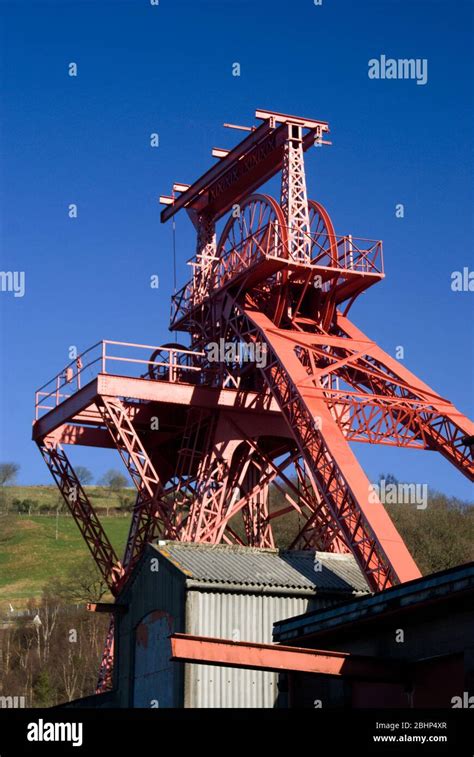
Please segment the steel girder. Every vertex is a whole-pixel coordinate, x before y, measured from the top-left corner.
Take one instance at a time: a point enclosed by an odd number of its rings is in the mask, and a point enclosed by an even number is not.
[[[215,543],[221,540],[232,542],[243,543],[241,539],[230,526],[229,521],[240,510],[235,510],[235,501],[242,501],[242,507],[246,509],[244,520],[250,544],[256,532],[262,533],[261,515],[255,507],[255,502],[265,500],[267,484],[252,479],[252,469],[259,466],[258,459],[252,456],[245,434],[227,417],[221,414],[216,421],[213,434],[208,436],[208,443],[196,472],[192,486],[185,484],[193,493],[184,527],[178,538],[184,541],[195,541]],[[272,541],[267,528],[264,540],[268,543]],[[245,496],[239,497],[241,488],[245,488]]]
[[[132,564],[139,555],[144,544],[149,535],[153,520],[159,521],[163,529],[163,533],[169,538],[173,538],[175,534],[175,525],[171,522],[169,510],[163,498],[163,485],[146,449],[130,419],[126,406],[117,398],[102,397],[97,406],[129,473],[138,493],[134,512],[135,530],[133,534],[134,546],[129,543],[126,548],[131,554],[130,560]]]
[[[275,544],[270,520],[268,492],[268,482],[263,487],[260,483],[266,472],[265,467],[261,466],[258,461],[252,458],[247,468],[245,477],[242,482],[242,488],[246,493],[247,501],[242,510],[242,515],[247,545],[269,548],[274,548]]]
[[[453,404],[442,397],[379,347],[352,324],[347,318],[337,312],[338,335],[324,333],[313,323],[314,332],[279,329],[272,324],[270,330],[284,341],[288,348],[294,350],[307,370],[307,383],[312,386],[314,397],[318,396],[327,406],[346,440],[420,449],[437,450],[470,479],[474,481],[474,467],[469,441],[474,433],[474,424],[455,408]],[[337,388],[343,383],[346,388]]]
[[[418,568],[382,505],[374,496],[369,504],[370,484],[327,406],[308,374],[307,368],[288,342],[287,334],[280,332],[267,317],[260,312],[234,306],[234,317],[229,320],[229,324],[236,334],[248,341],[263,341],[267,346],[267,365],[260,369],[280,407],[301,455],[305,460],[321,497],[319,510],[311,519],[318,522],[316,531],[321,535],[336,532],[341,536],[354,556],[372,588],[380,590],[400,581],[412,580],[420,575]]]
[[[278,672],[303,672],[334,677],[339,676],[358,679],[405,684],[414,676],[409,664],[394,659],[390,660],[367,655],[355,655],[350,653],[276,644],[268,644],[230,641],[226,639],[198,636],[188,634],[174,633],[170,636],[171,644],[171,660],[177,661],[255,670],[270,670]]]
[[[99,668],[98,678],[96,688],[96,694],[102,693],[112,688],[113,682],[113,671],[115,648],[115,633],[116,629],[114,616],[112,614],[109,621],[109,626]]]
[[[310,228],[309,213],[304,164],[302,127],[292,124],[287,124],[288,132],[284,147],[284,156],[282,170],[281,205],[288,229],[288,252],[291,259],[298,261],[308,261],[310,256]]]
[[[349,549],[337,527],[336,523],[327,512],[323,515],[323,503],[318,487],[311,470],[303,458],[299,457],[295,461],[295,468],[297,476],[299,498],[302,503],[309,502],[311,504],[307,511],[307,520],[289,548],[310,549],[319,549],[319,545],[327,551],[339,553],[347,553]]]
[[[201,486],[201,477],[205,468],[209,453],[213,443],[217,416],[216,412],[207,412],[202,409],[190,407],[186,415],[186,424],[178,452],[172,492],[173,521],[177,523],[179,530],[186,532],[193,527],[189,524],[194,520],[190,515],[190,503],[195,501],[198,497]]]
[[[163,487],[158,475],[134,427],[124,404],[117,398],[102,397],[97,407],[137,489],[137,494],[123,559],[123,570],[121,578],[121,586],[126,581],[142,553],[146,543],[152,539],[161,527],[166,528],[170,523],[162,497]],[[112,615],[109,624],[109,628],[105,643],[100,666],[96,691],[100,693],[111,688],[115,642],[115,621]]]
[[[474,434],[474,424],[466,417],[450,402],[442,397],[397,361],[386,353],[374,342],[370,340],[345,316],[337,314],[337,325],[348,341],[365,341],[366,347],[363,352],[355,357],[352,349],[352,358],[337,372],[350,386],[372,392],[382,408],[387,400],[391,403],[391,411],[385,410],[385,419],[389,420],[387,437],[396,422],[411,432],[414,438],[419,439],[424,448],[438,451],[471,480],[474,480],[474,462],[469,443]]]
[[[124,572],[123,567],[116,554],[63,448],[56,442],[46,439],[38,443],[39,449],[68,508],[77,524],[84,539],[103,578],[112,594],[117,594],[119,584]]]

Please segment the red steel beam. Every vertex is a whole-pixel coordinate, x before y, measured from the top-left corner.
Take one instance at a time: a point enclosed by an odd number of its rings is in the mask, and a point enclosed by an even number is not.
[[[94,603],[87,603],[86,608],[88,612],[103,613],[117,615],[123,615],[127,613],[128,609],[127,605],[121,604],[114,604],[106,602],[96,602]]]
[[[33,426],[33,440],[39,441],[54,430],[76,416],[102,396],[124,398],[160,403],[208,408],[236,409],[240,412],[263,412],[279,415],[278,405],[269,395],[265,396],[260,393],[252,391],[240,391],[232,389],[215,388],[210,386],[196,386],[188,384],[118,376],[107,374],[100,374],[92,382],[36,421]]]
[[[369,502],[370,484],[342,433],[324,402],[316,398],[308,382],[308,373],[287,341],[262,312],[242,308],[240,323],[238,316],[233,328],[243,336],[263,341],[267,346],[268,364],[261,370],[281,408],[282,412],[306,462],[320,488],[323,501],[324,518],[330,527],[340,531],[372,588],[377,591],[395,583],[407,581],[421,576],[417,566],[380,501]]]
[[[329,131],[327,122],[305,119],[294,116],[266,111],[257,111],[258,117],[264,119],[262,123],[215,165],[197,180],[170,205],[166,206],[161,214],[161,223],[166,222],[183,208],[205,214],[217,220],[240,198],[249,194],[276,174],[281,169],[283,162],[283,147],[288,134],[287,123],[296,123],[309,130],[303,138],[303,149],[306,150],[313,145],[317,135]]]
[[[474,435],[474,423],[460,412],[452,403],[441,396],[398,361],[389,355],[372,341],[368,355],[378,363],[379,375],[385,370],[388,374],[386,379],[376,377],[371,381],[385,394],[390,395],[398,380],[400,388],[413,397],[429,403],[435,412],[423,418],[423,412],[417,415],[416,424],[427,442],[427,447],[438,451],[471,480],[474,481],[474,461],[468,444],[465,440]],[[338,314],[337,323],[350,339],[370,341],[348,318]],[[370,385],[370,380],[364,381],[363,370],[357,370],[356,381]]]
[[[204,206],[210,187],[216,184],[219,179],[223,176],[236,161],[241,160],[244,155],[250,151],[263,140],[273,131],[270,127],[269,123],[265,120],[260,126],[228,153],[228,155],[213,166],[204,174],[190,186],[188,190],[180,195],[175,201],[173,205],[168,206],[161,212],[161,222],[164,223],[177,213],[180,209],[185,208],[194,207],[199,203],[200,206]]]
[[[171,644],[171,661],[206,664],[219,666],[281,672],[287,671],[385,681],[400,682],[406,679],[406,672],[403,664],[398,661],[393,661],[361,655],[355,655],[343,652],[313,649],[249,642],[235,642],[223,639],[175,633],[170,636]]]

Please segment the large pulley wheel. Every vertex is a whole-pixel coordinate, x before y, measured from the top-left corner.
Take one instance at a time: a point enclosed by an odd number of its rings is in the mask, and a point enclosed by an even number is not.
[[[309,210],[311,245],[311,264],[329,268],[338,266],[338,251],[336,235],[330,216],[322,205],[311,199],[308,204]],[[329,292],[324,295],[320,292],[319,302],[321,322],[322,327],[326,330],[330,328],[335,316],[336,304],[333,296]]]
[[[287,256],[287,231],[284,214],[280,206],[272,197],[261,194],[250,195],[240,206],[239,214],[229,218],[222,232],[217,249],[216,282],[225,283],[226,278],[231,278],[241,270],[249,267],[263,256],[282,257]],[[282,290],[288,274],[285,269],[274,274],[268,282],[268,299],[274,314],[281,309],[283,294]]]
[[[334,228],[330,216],[321,204],[313,200],[309,200],[308,203],[310,227],[311,247],[311,263],[329,267],[337,265],[338,256],[337,251],[337,242]]]
[[[284,215],[280,206],[272,197],[261,194],[255,194],[248,197],[240,206],[238,215],[230,217],[225,226],[220,238],[217,250],[217,256],[223,264],[236,252],[244,265],[247,261],[251,263],[260,250],[276,255],[284,249],[281,243],[285,243],[287,239]]]

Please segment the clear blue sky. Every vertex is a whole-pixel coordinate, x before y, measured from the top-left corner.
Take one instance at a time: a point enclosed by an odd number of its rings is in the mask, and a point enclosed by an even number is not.
[[[156,344],[166,341],[172,283],[172,227],[159,224],[158,194],[169,192],[173,181],[191,182],[211,164],[210,147],[230,147],[242,135],[222,128],[223,121],[250,124],[258,107],[329,120],[333,146],[307,154],[309,194],[327,206],[338,232],[384,239],[386,280],[366,293],[351,311],[354,321],[393,355],[397,344],[405,348],[405,364],[467,414],[473,417],[473,293],[450,291],[451,272],[473,264],[472,192],[473,78],[471,51],[473,2],[325,0],[320,8],[310,0],[163,1],[155,8],[147,0],[71,2],[3,2],[1,6],[1,270],[26,271],[26,294],[22,299],[1,292],[1,390],[0,459],[20,462],[22,483],[50,483],[49,474],[31,438],[34,390],[67,364],[70,344],[82,350],[101,338]],[[371,478],[390,471],[402,480],[421,482],[465,499],[472,497],[468,482],[436,454],[356,445],[355,450]],[[428,83],[368,79],[368,60],[380,56],[428,59]],[[194,235],[186,215],[177,219],[178,285],[190,273],[185,261],[194,253]],[[100,476],[106,467],[121,465],[118,454],[77,447],[71,458]],[[72,221],[67,214],[68,203],[78,203],[79,217]],[[149,279],[154,272],[160,276],[160,290],[150,290]],[[160,148],[150,148],[149,134],[160,134]],[[70,61],[78,63],[78,78],[67,76]],[[405,219],[395,218],[395,204],[405,204]],[[232,77],[232,63],[241,63],[241,77]]]

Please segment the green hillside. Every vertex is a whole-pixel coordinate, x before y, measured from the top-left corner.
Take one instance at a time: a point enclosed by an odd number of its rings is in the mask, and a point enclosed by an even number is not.
[[[56,538],[56,516],[40,515],[21,515],[9,513],[0,517],[0,612],[9,607],[9,603],[17,610],[24,607],[29,598],[38,596],[47,580],[55,576],[63,576],[84,557],[90,555],[76,523],[71,516],[58,515],[58,538]],[[129,516],[116,515],[101,518],[104,528],[116,551],[121,556],[129,525]],[[42,489],[46,487],[29,487],[27,497],[33,498],[32,489]]]
[[[54,513],[59,504],[63,510],[65,507],[64,502],[56,486],[6,486],[1,490],[2,498],[5,500],[3,509],[16,510],[19,503],[30,502],[34,514],[49,510]],[[119,506],[119,503],[116,496],[104,487],[100,486],[85,486],[84,488],[94,507],[97,512],[111,510]],[[133,501],[133,493],[130,489],[124,491],[129,494],[130,501]]]
[[[9,486],[0,489],[2,496],[0,511],[0,613],[11,605],[17,610],[23,608],[30,598],[38,597],[47,581],[56,576],[63,577],[90,555],[74,519],[68,514],[56,488],[43,486],[21,487]],[[474,560],[474,508],[471,503],[466,503],[437,492],[430,492],[426,510],[403,504],[392,505],[386,508],[424,575]],[[89,497],[117,554],[121,558],[130,522],[130,514],[134,493],[130,488],[114,493],[101,486],[86,487]],[[298,515],[293,512],[275,522],[274,531],[276,543],[286,549],[293,541],[301,527]],[[278,510],[286,504],[280,492],[272,489],[270,510]],[[64,507],[56,518],[57,505]],[[56,539],[56,523],[59,528]]]

